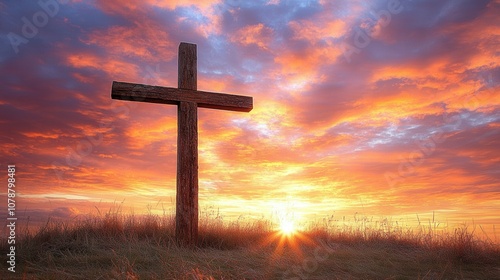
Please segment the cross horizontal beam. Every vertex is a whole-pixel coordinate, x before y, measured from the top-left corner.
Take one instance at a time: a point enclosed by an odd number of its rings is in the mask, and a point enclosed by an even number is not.
[[[143,102],[167,104],[177,105],[181,102],[192,102],[196,103],[198,107],[233,111],[248,112],[253,109],[253,98],[246,96],[201,91],[157,86],[151,86],[147,85],[121,82],[113,81],[111,98],[113,99],[139,101]]]

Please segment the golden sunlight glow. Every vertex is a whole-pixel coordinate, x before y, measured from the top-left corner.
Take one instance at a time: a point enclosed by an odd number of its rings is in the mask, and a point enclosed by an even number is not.
[[[289,220],[283,220],[280,225],[280,231],[281,231],[283,235],[289,236],[293,235],[296,231],[295,226],[293,222]]]

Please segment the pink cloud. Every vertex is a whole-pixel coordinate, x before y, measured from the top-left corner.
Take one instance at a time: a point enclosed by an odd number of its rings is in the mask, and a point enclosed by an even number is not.
[[[261,23],[255,25],[247,26],[237,31],[230,39],[233,42],[244,45],[248,45],[255,44],[260,48],[266,50],[269,46],[272,40],[273,34],[273,30],[270,28],[265,26]]]

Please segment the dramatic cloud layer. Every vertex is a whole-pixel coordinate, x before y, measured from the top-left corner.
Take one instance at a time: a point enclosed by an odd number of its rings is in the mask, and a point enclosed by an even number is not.
[[[234,93],[254,97],[254,109],[250,114],[206,109],[199,109],[200,202],[202,210],[217,206],[224,217],[234,217],[241,214],[253,217],[279,215],[279,211],[291,212],[303,219],[356,214],[415,218],[415,214],[426,215],[434,211],[445,221],[467,221],[473,219],[485,224],[498,224],[500,220],[500,62],[500,1],[408,0],[346,1],[215,1],[67,1],[43,0],[0,3],[0,61],[1,65],[0,122],[2,148],[0,158],[4,174],[7,164],[17,164],[18,209],[26,209],[26,215],[46,215],[70,217],[119,203],[139,214],[151,205],[156,209],[174,209],[175,195],[177,116],[175,106],[110,100],[112,80],[167,86],[177,86],[177,49],[181,40],[198,44],[198,86],[200,90]]]

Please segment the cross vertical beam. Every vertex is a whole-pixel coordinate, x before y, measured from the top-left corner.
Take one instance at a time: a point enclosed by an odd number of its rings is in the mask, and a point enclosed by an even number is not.
[[[197,114],[197,102],[180,101],[178,107],[178,128],[177,151],[177,171],[176,214],[176,228],[175,233],[177,241],[183,245],[192,246],[197,243],[198,233],[198,149]],[[197,52],[195,44],[181,43],[179,46],[178,69],[178,88],[197,91]]]

